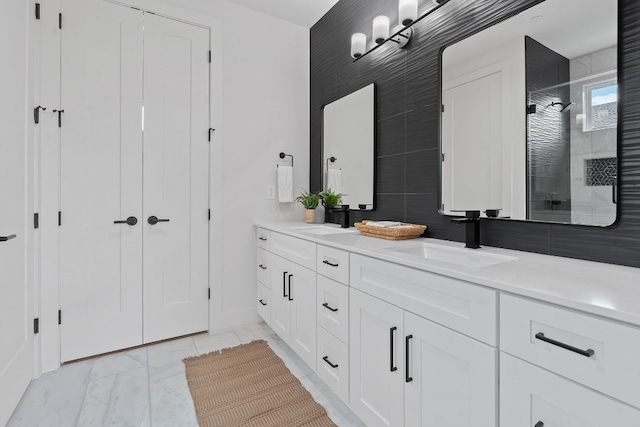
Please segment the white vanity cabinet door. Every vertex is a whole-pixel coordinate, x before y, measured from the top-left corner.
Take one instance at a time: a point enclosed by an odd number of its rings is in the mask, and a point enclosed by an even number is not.
[[[270,237],[270,251],[274,254],[282,257],[302,266],[315,271],[316,267],[316,244],[305,240],[278,233],[272,232]]]
[[[317,375],[347,404],[349,400],[349,351],[348,346],[329,333],[321,327],[317,327]]]
[[[509,295],[501,295],[501,350],[537,365],[640,408],[640,329],[543,303]],[[573,351],[561,346],[565,344],[574,347]],[[589,355],[578,353],[588,351]]]
[[[640,427],[640,411],[552,373],[511,356],[501,352],[500,375],[501,380],[500,425],[509,427]]]
[[[349,288],[346,286],[320,275],[317,275],[317,298],[316,302],[317,314],[317,321],[318,325],[325,329],[346,344],[349,344]]]
[[[349,253],[345,251],[325,246],[319,245],[317,247],[317,273],[332,279],[338,282],[345,284],[349,284]]]
[[[270,314],[270,304],[269,302],[271,298],[270,289],[261,283],[258,283],[257,288],[257,311],[260,316],[267,324],[271,325]]]
[[[270,250],[270,242],[271,232],[268,230],[261,228],[257,228],[257,237],[256,235],[257,242],[257,246],[266,250]]]
[[[450,330],[405,311],[403,344],[406,357],[404,378],[405,390],[405,426],[410,427],[428,426],[449,427],[495,427],[497,419],[497,381],[496,377],[497,349]]]
[[[257,277],[258,281],[264,285],[269,288],[270,286],[270,273],[269,269],[270,259],[270,253],[266,250],[258,247],[257,252]]]
[[[404,357],[403,350],[403,310],[354,289],[350,290],[350,407],[365,423],[368,427],[404,426]]]
[[[312,369],[316,370],[316,273],[313,271],[291,262],[290,267],[290,272],[287,276],[287,299],[291,308],[290,334],[288,338],[288,344]]]
[[[271,286],[270,290],[271,300],[271,310],[270,314],[271,322],[270,326],[276,333],[286,341],[291,329],[291,305],[288,296],[288,285],[287,280],[290,269],[291,263],[283,258],[272,254],[271,259],[271,272],[270,276],[271,280]]]

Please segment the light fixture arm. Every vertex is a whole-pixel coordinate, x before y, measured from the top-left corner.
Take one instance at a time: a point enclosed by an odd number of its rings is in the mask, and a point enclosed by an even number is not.
[[[377,49],[383,45],[388,41],[393,41],[398,43],[397,39],[400,37],[410,38],[411,37],[406,35],[407,30],[408,30],[423,19],[430,15],[436,11],[449,2],[449,0],[442,0],[433,8],[429,10],[420,16],[418,18],[408,25],[402,25],[395,28],[400,28],[386,39],[372,48],[368,50],[363,54],[355,58],[352,62],[355,62],[361,59]]]

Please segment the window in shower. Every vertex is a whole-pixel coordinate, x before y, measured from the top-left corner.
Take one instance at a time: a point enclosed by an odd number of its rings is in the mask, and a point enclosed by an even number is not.
[[[584,86],[584,102],[585,110],[584,131],[591,131],[615,128],[617,125],[618,87],[616,78],[589,84]]]

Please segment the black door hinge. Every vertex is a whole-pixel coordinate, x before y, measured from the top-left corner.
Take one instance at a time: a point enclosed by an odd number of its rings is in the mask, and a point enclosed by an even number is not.
[[[34,228],[37,229],[39,228],[39,213],[34,213]]]
[[[35,3],[35,17],[38,21],[40,18],[40,3]]]
[[[445,111],[445,106],[443,105],[441,105],[441,112],[444,113]]]
[[[34,335],[39,333],[39,318],[35,318],[33,324]]]
[[[62,13],[59,13],[59,29],[62,29]]]
[[[208,53],[208,58],[210,64],[212,61],[212,52],[210,49]]]
[[[61,217],[62,219],[61,211],[59,211],[58,214],[58,225],[61,226]]]
[[[445,153],[442,153],[441,156],[441,161],[444,162],[445,160]]]
[[[211,209],[208,209],[208,219],[210,222],[211,218]]]
[[[61,310],[58,310],[58,325],[61,325],[62,323],[62,315]]]
[[[208,288],[208,300],[212,299],[211,298],[211,288]]]
[[[527,114],[535,114],[537,109],[536,104],[531,104],[527,106],[526,111]]]

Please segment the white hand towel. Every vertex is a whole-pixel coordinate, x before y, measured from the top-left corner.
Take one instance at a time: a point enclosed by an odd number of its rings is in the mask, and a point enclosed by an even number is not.
[[[278,199],[280,203],[286,203],[294,201],[293,190],[293,166],[284,166],[280,165],[277,169],[278,191]]]
[[[399,227],[401,226],[401,222],[391,221],[367,221],[366,225],[384,228]]]
[[[335,193],[342,193],[342,173],[341,169],[337,168],[329,168],[327,174],[327,188]]]

